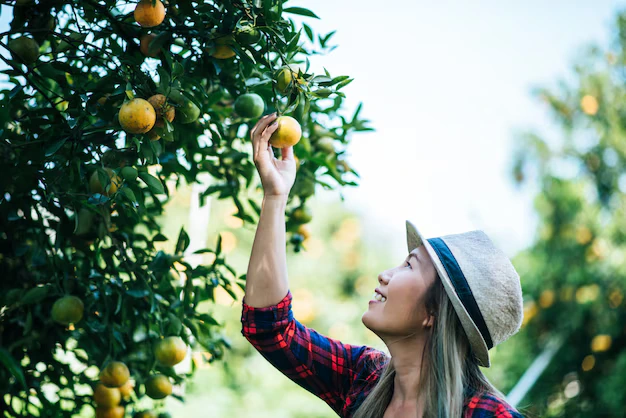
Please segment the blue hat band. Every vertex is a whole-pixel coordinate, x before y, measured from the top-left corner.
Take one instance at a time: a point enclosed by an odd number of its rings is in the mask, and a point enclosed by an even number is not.
[[[457,295],[471,318],[478,328],[489,349],[493,348],[493,342],[486,324],[466,279],[458,263],[449,248],[441,238],[432,238],[427,240],[431,245],[437,254],[449,277],[452,283]]]

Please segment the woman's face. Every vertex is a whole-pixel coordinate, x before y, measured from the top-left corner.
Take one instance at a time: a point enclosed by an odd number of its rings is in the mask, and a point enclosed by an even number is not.
[[[429,288],[435,282],[437,275],[435,268],[424,246],[422,245],[409,253],[405,260],[397,266],[380,273],[378,278],[379,284],[378,289],[388,299],[384,302],[369,302],[369,307],[362,317],[363,324],[384,340],[384,337],[401,336],[406,336],[427,327],[432,326],[432,317],[428,316],[425,307],[425,296]]]

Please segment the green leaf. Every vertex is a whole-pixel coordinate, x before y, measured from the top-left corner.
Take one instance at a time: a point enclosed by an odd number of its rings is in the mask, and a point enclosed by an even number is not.
[[[197,317],[200,320],[204,321],[204,323],[208,323],[207,324],[220,326],[219,322],[214,319],[213,317],[208,314],[198,314]]]
[[[139,172],[139,177],[149,188],[154,194],[164,194],[164,189],[163,185],[159,179],[155,177],[144,171]]]
[[[190,239],[183,226],[181,228],[176,246],[175,254],[180,254],[184,252],[188,247],[190,243]]]
[[[67,137],[55,142],[48,147],[45,152],[45,156],[48,157],[56,153],[64,144],[67,141],[68,137]]]
[[[291,7],[283,9],[283,12],[295,14],[314,18],[319,19],[319,17],[314,13],[310,10],[305,8],[299,7]]]
[[[6,349],[0,348],[0,361],[5,367],[9,372],[9,373],[15,377],[17,381],[21,384],[24,390],[28,390],[23,372],[19,364],[10,354]]]
[[[20,302],[24,305],[38,303],[46,297],[50,290],[50,286],[41,286],[30,289],[23,297]]]

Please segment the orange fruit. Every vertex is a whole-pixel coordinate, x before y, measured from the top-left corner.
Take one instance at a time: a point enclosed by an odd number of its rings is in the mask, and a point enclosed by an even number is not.
[[[162,365],[169,366],[173,366],[181,362],[185,357],[187,353],[187,346],[180,337],[171,336],[173,337],[168,337],[161,340],[155,345],[154,353],[156,358]]]
[[[111,408],[101,407],[96,408],[96,418],[123,418],[125,414],[125,408],[122,406],[115,406]]]
[[[121,400],[121,394],[118,388],[109,388],[105,386],[100,382],[95,388],[93,398],[97,405],[101,407],[110,408],[114,407],[120,404]]]
[[[130,379],[127,382],[118,388],[119,391],[123,398],[129,398],[134,390],[134,386]]]
[[[144,34],[140,39],[140,50],[143,55],[154,58],[158,56],[160,52],[160,49],[155,51],[154,50],[152,54],[149,53],[149,49],[151,41],[158,35],[152,34]]]
[[[155,399],[162,399],[172,394],[172,385],[167,376],[158,374],[150,377],[145,383],[146,393],[150,398]]]
[[[93,172],[89,182],[91,193],[99,193],[108,196],[110,196],[117,192],[118,188],[122,185],[122,179],[115,174],[113,170],[109,168],[105,168],[110,180],[109,184],[103,185],[100,180],[97,170]]]
[[[151,96],[147,101],[152,105],[156,112],[157,121],[164,118],[171,122],[174,120],[175,114],[175,109],[172,105],[167,102],[167,98],[162,94],[158,94]]]
[[[141,0],[137,5],[134,11],[134,17],[136,22],[143,27],[153,27],[162,23],[165,17],[165,8],[163,4],[160,0],[156,0],[156,3],[153,7],[152,0]]]
[[[292,71],[288,67],[284,67],[278,71],[276,78],[277,87],[280,92],[285,92],[292,80]]]
[[[143,99],[136,98],[124,103],[120,109],[119,114],[119,123],[124,131],[135,134],[142,134],[148,132],[154,125],[156,121],[156,112],[153,106],[147,101]]]
[[[67,325],[79,322],[82,319],[84,311],[84,305],[81,299],[75,296],[65,296],[56,300],[52,308],[51,316],[54,321],[63,325]]]
[[[281,116],[276,119],[278,127],[272,134],[269,141],[272,146],[276,148],[286,148],[294,145],[299,142],[302,134],[302,130],[298,121],[292,117],[288,116]]]
[[[303,224],[299,226],[297,230],[297,233],[303,236],[303,240],[307,240],[310,236],[311,235],[308,226],[307,226]]]
[[[118,388],[124,385],[128,382],[130,377],[130,373],[128,368],[125,363],[117,361],[109,362],[105,368],[101,370],[99,377],[102,384],[110,388]]]
[[[310,222],[312,219],[312,212],[306,207],[300,207],[296,209],[295,209],[292,215],[293,220],[298,223],[300,224],[304,224]]]
[[[214,51],[211,55],[216,58],[219,59],[227,59],[232,57],[236,55],[236,54],[232,48],[227,45],[217,45]]]
[[[33,39],[29,37],[25,36],[21,36],[21,37],[11,40],[7,43],[13,55],[14,59],[15,59],[26,64],[32,64],[38,59],[39,55],[39,46],[37,42]]]

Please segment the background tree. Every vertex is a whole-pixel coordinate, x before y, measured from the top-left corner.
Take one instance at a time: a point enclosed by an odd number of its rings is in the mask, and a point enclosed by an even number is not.
[[[10,29],[0,40],[9,86],[0,92],[0,157],[4,173],[0,181],[0,388],[0,405],[6,416],[70,416],[95,410],[99,416],[119,416],[140,410],[133,405],[145,395],[158,400],[172,392],[171,385],[187,379],[171,366],[189,346],[200,346],[218,360],[230,346],[219,330],[224,326],[197,308],[202,301],[213,301],[216,287],[236,297],[233,286],[244,287],[245,280],[225,260],[219,239],[215,248],[196,251],[215,254],[212,264],[194,266],[184,261],[190,238],[182,227],[172,253],[157,250],[158,244],[169,239],[156,221],[170,197],[170,187],[211,179],[201,198],[231,199],[237,208],[236,217],[251,225],[258,220],[260,198],[247,133],[261,114],[276,111],[293,116],[302,125],[303,137],[294,149],[300,167],[287,210],[291,244],[297,252],[304,237],[301,227],[312,218],[307,203],[318,184],[328,189],[353,184],[356,174],[344,159],[351,132],[371,129],[359,117],[360,105],[351,117],[341,115],[344,96],[340,89],[351,81],[350,77],[310,73],[309,56],[330,51],[330,34],[317,34],[307,23],[298,28],[289,15],[317,18],[310,9],[283,6],[283,0],[201,2],[146,0],[131,4],[107,0],[64,1],[56,0],[22,0],[5,2],[14,8]]]
[[[512,172],[518,182],[527,182],[538,188],[535,201],[539,221],[536,242],[513,260],[523,279],[525,297],[525,325],[518,344],[532,354],[527,358],[511,359],[511,367],[524,370],[555,336],[563,344],[522,402],[534,416],[589,416],[624,417],[626,393],[623,389],[626,377],[626,311],[623,304],[626,287],[626,97],[624,66],[626,62],[626,14],[620,13],[616,19],[617,34],[614,45],[607,51],[595,46],[586,49],[575,66],[572,81],[559,83],[558,88],[537,88],[537,94],[549,107],[562,130],[560,138],[548,138],[531,131],[522,136]]]

